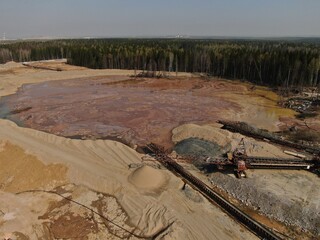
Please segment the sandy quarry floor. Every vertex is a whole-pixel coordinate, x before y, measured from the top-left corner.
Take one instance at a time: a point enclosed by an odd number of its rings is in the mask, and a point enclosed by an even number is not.
[[[165,239],[256,239],[256,237],[235,222],[219,209],[192,190],[187,193],[181,190],[182,182],[165,170],[154,169],[147,166],[139,168],[128,168],[129,164],[142,162],[142,156],[119,142],[109,141],[73,140],[34,130],[18,127],[13,123],[7,120],[0,120],[0,236],[15,239],[91,239],[148,238],[154,236]],[[44,70],[37,70],[23,67],[19,64],[11,63],[0,68],[0,95],[13,94],[22,83],[39,82],[46,80],[85,77],[89,75],[99,76],[108,74],[115,75],[121,72],[113,71],[98,71],[82,69],[59,72]]]
[[[150,167],[155,165],[144,165],[146,157],[118,142],[107,140],[74,140],[31,129],[19,127],[11,121],[0,119],[0,236],[10,236],[14,239],[37,239],[42,237],[46,239],[120,239],[133,239],[154,237],[166,239],[258,239],[189,187],[181,191],[183,183],[166,170]],[[16,63],[11,63],[0,66],[0,96],[14,94],[22,84],[35,83],[44,88],[46,80],[59,89],[62,85],[76,88],[86,82],[97,91],[103,88],[114,90],[114,98],[123,92],[129,96],[131,101],[140,99],[134,99],[134,92],[141,91],[141,95],[146,94],[150,103],[157,104],[152,97],[152,93],[159,93],[167,99],[167,109],[159,115],[150,116],[149,122],[156,117],[169,120],[175,117],[171,115],[177,109],[169,109],[174,97],[181,88],[190,96],[202,98],[200,102],[194,101],[192,109],[196,109],[203,99],[207,99],[208,105],[206,112],[214,121],[221,112],[226,119],[246,121],[260,127],[275,131],[285,123],[280,118],[292,119],[294,112],[277,107],[278,96],[264,88],[253,88],[248,84],[225,81],[204,82],[193,78],[186,82],[181,79],[157,81],[153,80],[136,82],[126,81],[133,72],[120,70],[90,70],[54,62],[39,65],[59,67],[65,71],[54,71],[29,68]],[[318,188],[318,177],[304,173],[255,171],[249,174],[252,178],[242,184],[230,174],[214,180],[221,173],[215,173],[208,177],[196,170],[191,170],[194,174],[216,187],[228,192],[242,204],[257,208],[257,204],[262,204],[269,201],[277,206],[290,200],[286,208],[304,206],[306,213],[315,210],[314,220],[318,221],[319,195],[313,188]],[[198,125],[206,122],[200,119],[202,113],[199,111],[189,115],[195,118],[194,124],[180,125],[186,122],[170,122],[159,135],[163,142],[172,141],[168,146],[187,138],[194,137],[217,143],[222,146],[230,145],[234,149],[242,136],[237,134],[232,134],[219,129],[219,125],[214,124]],[[268,156],[284,156],[282,150],[268,144],[246,139],[249,143],[249,154]],[[140,127],[147,123],[138,118],[128,128],[140,126],[136,131],[142,139],[147,134],[157,134]],[[317,222],[312,224],[311,215],[301,222],[312,228],[317,227]],[[239,189],[248,189],[248,185],[253,188],[248,195],[239,195]],[[136,105],[127,104],[125,109],[134,114]],[[273,218],[282,219],[281,211],[271,213]],[[302,214],[288,215],[290,224],[300,222],[290,220]],[[262,212],[268,212],[272,207],[264,205]],[[270,226],[282,231],[283,226],[275,225]],[[191,78],[191,74],[178,74],[186,78]],[[265,196],[260,202],[254,201],[261,195]],[[124,116],[119,116],[114,121],[125,120]],[[271,197],[263,195],[264,190],[268,192]],[[219,105],[226,106],[224,111]],[[285,234],[291,233],[284,229]],[[148,113],[152,108],[146,108]],[[41,103],[47,98],[42,98]],[[24,85],[24,89],[30,85]]]

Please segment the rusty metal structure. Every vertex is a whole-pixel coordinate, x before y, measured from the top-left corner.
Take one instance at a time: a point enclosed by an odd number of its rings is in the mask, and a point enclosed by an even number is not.
[[[218,158],[208,159],[200,164],[203,166],[216,165],[218,169],[222,170],[229,166],[234,166],[234,172],[238,178],[246,177],[245,170],[250,169],[291,169],[300,170],[300,169],[313,171],[319,168],[319,160],[315,159],[309,160],[295,159],[267,158],[259,157],[237,156],[233,159],[223,158]]]
[[[226,158],[207,158],[198,164],[203,167],[207,166],[214,165],[221,171],[227,167],[234,167],[234,171],[235,175],[239,178],[246,177],[245,170],[250,169],[278,169],[307,170],[314,171],[320,168],[320,161],[319,156],[315,156],[313,159],[304,159],[282,158],[272,158],[262,157],[248,156],[245,148],[244,139],[241,139],[240,143],[233,153],[228,153]]]
[[[169,157],[163,148],[152,143],[147,145],[145,149],[147,150],[149,154],[153,155],[160,163],[177,176],[181,178],[185,182],[198,191],[206,198],[211,202],[219,206],[223,210],[242,224],[262,239],[271,240],[281,240],[281,238],[274,233],[269,229],[253,219],[248,215],[232,204],[202,181],[194,176],[175,161]]]
[[[150,143],[144,148],[144,152],[151,155],[160,163],[178,177],[182,179],[184,183],[183,190],[186,184],[187,184],[199,192],[212,203],[218,205],[219,207],[262,239],[279,240],[282,238],[266,227],[252,218],[237,207],[231,203],[217,192],[202,181],[194,176],[178,163],[168,156],[168,154],[163,147]],[[281,158],[252,157],[247,155],[244,139],[241,140],[238,146],[232,153],[228,153],[226,157],[216,158],[207,157],[200,161],[201,166],[215,166],[219,169],[222,170],[228,167],[233,167],[235,174],[238,178],[246,177],[246,170],[249,169],[261,168],[278,169],[301,169],[315,171],[320,175],[320,152],[318,155],[314,155],[314,158],[309,160],[305,159]]]
[[[262,131],[259,132],[253,131],[243,126],[246,123],[234,121],[227,121],[219,120],[218,123],[222,124],[224,129],[226,129],[233,132],[237,132],[243,135],[263,140],[267,140],[274,143],[284,146],[304,151],[315,155],[319,155],[320,153],[320,149],[318,148],[303,144],[301,144],[293,142],[283,139],[279,137],[273,136],[270,134],[265,133]]]

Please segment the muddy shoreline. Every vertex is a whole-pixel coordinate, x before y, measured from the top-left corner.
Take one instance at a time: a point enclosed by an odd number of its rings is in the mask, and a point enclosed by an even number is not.
[[[201,124],[218,121],[219,115],[231,109],[240,109],[240,106],[227,100],[217,97],[200,96],[202,88],[214,88],[200,79],[184,80],[179,80],[178,84],[173,80],[148,79],[117,82],[111,82],[107,80],[72,80],[49,82],[22,86],[15,94],[1,98],[0,104],[6,106],[8,113],[5,117],[24,127],[32,128],[65,137],[83,139],[114,139],[132,146],[145,144],[152,141],[171,148],[171,130],[184,123],[191,122]]]
[[[2,117],[13,121],[20,126],[39,130],[57,135],[75,139],[109,139],[116,140],[132,147],[139,145],[144,145],[150,141],[172,149],[171,133],[172,129],[186,123],[206,124],[215,122],[221,119],[242,119],[243,115],[250,115],[255,109],[245,109],[246,102],[241,102],[246,95],[250,98],[252,94],[246,86],[226,81],[216,80],[204,80],[200,78],[154,79],[137,79],[125,77],[103,77],[99,78],[91,78],[51,81],[34,84],[25,84],[14,94],[0,98]],[[277,113],[268,114],[271,100],[259,97],[260,92],[250,100],[254,106],[263,110],[258,114],[252,113],[251,119],[263,122],[271,127],[277,119]],[[262,120],[260,121],[260,114],[264,115]],[[225,97],[222,93],[227,93]]]

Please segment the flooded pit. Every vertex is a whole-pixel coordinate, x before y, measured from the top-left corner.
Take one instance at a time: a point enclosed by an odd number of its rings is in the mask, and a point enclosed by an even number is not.
[[[172,129],[184,123],[195,123],[200,124],[213,123],[220,119],[243,120],[247,119],[261,123],[262,127],[269,129],[274,127],[279,118],[278,109],[275,101],[256,95],[249,91],[247,86],[236,83],[218,80],[205,80],[196,78],[184,79],[131,79],[126,77],[106,78],[94,79],[80,79],[53,81],[34,84],[25,84],[14,94],[1,98],[0,103],[2,117],[9,119],[22,126],[39,130],[61,136],[73,138],[108,139],[117,140],[132,145],[143,145],[150,142],[154,142],[168,147],[172,147],[171,134]]]

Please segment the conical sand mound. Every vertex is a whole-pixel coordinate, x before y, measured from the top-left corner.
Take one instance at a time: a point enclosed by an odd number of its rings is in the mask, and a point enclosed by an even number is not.
[[[148,190],[157,190],[162,187],[166,184],[167,178],[165,174],[160,170],[155,169],[149,166],[142,166],[131,173],[129,177],[129,181],[135,186],[138,188]]]

